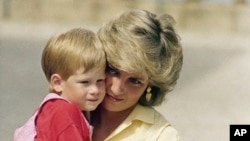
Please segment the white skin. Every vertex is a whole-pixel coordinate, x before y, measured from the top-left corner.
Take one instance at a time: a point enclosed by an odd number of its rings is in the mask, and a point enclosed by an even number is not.
[[[148,80],[146,79],[138,78],[136,74],[131,74],[124,71],[120,70],[110,67],[109,66],[106,70],[106,95],[102,103],[102,107],[106,110],[112,112],[129,111],[133,110],[134,106],[137,104],[139,99],[142,95],[148,85]]]
[[[106,94],[100,108],[101,108],[99,115],[96,115],[93,119],[94,131],[92,136],[92,140],[95,141],[102,141],[113,131],[118,127],[121,123],[130,113],[134,108],[148,85],[148,79],[142,79],[137,77],[138,75],[125,72],[125,71],[120,70],[110,67],[109,66],[106,70]]]
[[[61,96],[74,104],[76,104],[81,110],[86,111],[91,111],[95,109],[102,101],[105,95],[105,74],[104,67],[103,69],[99,69],[91,70],[88,72],[84,73],[83,69],[78,70],[75,74],[71,75],[67,80],[63,80],[59,74],[53,74],[51,78],[52,84],[54,88],[55,91]]]

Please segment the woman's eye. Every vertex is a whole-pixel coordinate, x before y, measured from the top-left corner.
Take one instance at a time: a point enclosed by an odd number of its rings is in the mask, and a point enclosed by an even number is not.
[[[110,74],[114,75],[118,73],[117,72],[115,69],[108,67],[106,70],[107,73]]]
[[[134,84],[141,84],[141,83],[138,79],[134,78],[130,78],[130,82]]]

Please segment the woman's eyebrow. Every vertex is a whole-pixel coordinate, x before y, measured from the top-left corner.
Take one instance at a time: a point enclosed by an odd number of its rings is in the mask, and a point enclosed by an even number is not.
[[[117,70],[115,67],[110,64],[108,64],[107,67]]]
[[[147,78],[142,77],[138,75],[134,77],[131,77],[140,81],[145,82],[149,79]]]

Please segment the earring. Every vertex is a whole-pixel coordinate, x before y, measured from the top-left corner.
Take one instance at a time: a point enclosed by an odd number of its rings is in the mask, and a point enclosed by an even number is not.
[[[151,91],[151,87],[148,87],[146,91],[147,91],[146,96],[146,101],[149,102],[150,101],[152,96]]]

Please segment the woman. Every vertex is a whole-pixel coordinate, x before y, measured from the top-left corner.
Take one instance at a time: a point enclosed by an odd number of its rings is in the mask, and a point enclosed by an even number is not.
[[[171,16],[166,14],[161,16],[156,15],[147,11],[139,10],[125,12],[125,13],[107,23],[98,31],[98,35],[102,42],[107,57],[108,65],[106,69],[106,95],[103,102],[93,114],[91,122],[94,127],[93,137],[93,141],[119,141],[123,140],[130,141],[175,141],[180,140],[178,132],[165,120],[163,116],[151,107],[161,104],[166,94],[172,90],[176,83],[182,66],[182,50],[179,39],[173,28],[174,20]]]

